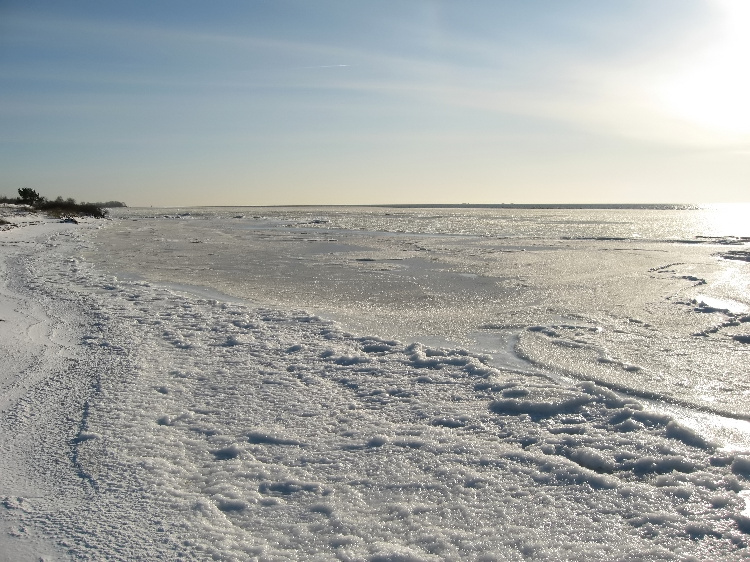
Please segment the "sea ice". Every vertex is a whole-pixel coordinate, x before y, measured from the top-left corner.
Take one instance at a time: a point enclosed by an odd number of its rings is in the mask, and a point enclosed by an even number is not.
[[[70,559],[394,560],[737,560],[748,556],[748,526],[744,497],[750,479],[747,453],[724,450],[663,412],[653,411],[637,398],[593,382],[500,368],[489,355],[458,347],[442,347],[381,335],[354,334],[316,314],[290,308],[260,306],[203,296],[141,279],[118,278],[81,257],[89,249],[91,230],[67,224],[30,253],[10,252],[4,274],[16,281],[2,295],[40,304],[55,337],[40,331],[35,342],[53,341],[47,353],[21,364],[21,376],[35,377],[4,402],[2,449],[13,455],[14,478],[2,477],[17,490],[3,499],[2,516],[15,529],[32,529]],[[570,348],[546,342],[562,337],[601,357],[602,323],[545,323],[543,330],[527,329],[522,338],[544,338],[537,361],[550,361],[553,348],[565,358]],[[15,537],[5,536],[0,544],[13,544]],[[629,373],[618,364],[603,367]]]

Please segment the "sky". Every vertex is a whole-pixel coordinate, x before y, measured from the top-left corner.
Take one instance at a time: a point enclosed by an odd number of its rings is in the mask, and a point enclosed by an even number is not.
[[[29,187],[50,198],[60,195],[86,201],[121,200],[132,206],[438,203],[697,203],[750,201],[750,4],[747,0],[395,0],[228,0],[200,1],[0,0],[0,195],[14,196],[19,187]]]

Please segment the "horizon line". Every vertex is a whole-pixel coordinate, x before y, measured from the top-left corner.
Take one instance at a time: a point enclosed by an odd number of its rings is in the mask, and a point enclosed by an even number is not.
[[[269,204],[249,205],[245,204],[231,205],[164,205],[130,206],[126,208],[235,208],[239,207],[256,208],[308,208],[325,207],[348,208],[400,208],[404,209],[413,208],[481,208],[556,209],[624,209],[684,210],[699,209],[713,205],[742,205],[750,202],[734,202],[732,203],[389,203],[367,204]]]

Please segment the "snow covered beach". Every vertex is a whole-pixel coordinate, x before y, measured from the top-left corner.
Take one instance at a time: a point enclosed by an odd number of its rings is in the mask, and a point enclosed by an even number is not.
[[[750,468],[742,406],[747,386],[743,292],[747,263],[713,255],[743,249],[743,242],[677,243],[654,233],[646,241],[593,231],[577,238],[561,233],[509,238],[477,228],[467,233],[464,219],[444,213],[454,225],[433,233],[435,213],[401,217],[397,233],[385,211],[338,214],[319,209],[244,217],[235,210],[198,214],[128,211],[112,224],[67,225],[46,221],[0,233],[3,282],[0,330],[3,336],[1,518],[6,559],[359,560],[738,560],[747,558],[750,522],[745,500]],[[579,264],[588,256],[601,267],[582,278]],[[708,416],[716,422],[710,428],[689,425]]]

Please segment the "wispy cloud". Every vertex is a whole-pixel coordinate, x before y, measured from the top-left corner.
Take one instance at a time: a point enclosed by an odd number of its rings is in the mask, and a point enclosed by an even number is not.
[[[301,68],[310,69],[315,69],[322,68],[320,69],[329,68],[340,68],[349,67],[353,65],[347,64],[334,64],[332,65],[322,65],[306,66]]]

